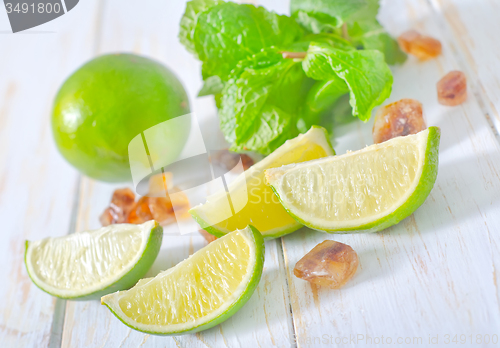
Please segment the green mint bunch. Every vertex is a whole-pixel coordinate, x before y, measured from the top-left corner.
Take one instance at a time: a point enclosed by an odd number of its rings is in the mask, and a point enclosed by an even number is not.
[[[217,0],[193,0],[187,3],[185,14],[181,20],[179,37],[184,46],[202,62],[202,75],[204,84],[198,96],[214,95],[219,111],[221,129],[231,146],[231,150],[236,152],[253,151],[266,155],[272,152],[286,141],[309,129],[313,125],[323,125],[331,120],[332,113],[346,111],[341,101],[349,101],[349,113],[365,122],[370,118],[372,109],[390,96],[393,79],[388,64],[402,63],[406,58],[394,39],[389,36],[375,18],[378,11],[378,0],[291,0],[291,17],[276,14],[260,7]]]

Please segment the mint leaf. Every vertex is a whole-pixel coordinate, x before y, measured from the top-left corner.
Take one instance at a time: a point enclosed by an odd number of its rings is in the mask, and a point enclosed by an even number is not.
[[[349,26],[348,32],[350,37],[356,45],[360,45],[365,49],[375,49],[384,53],[385,59],[388,64],[400,64],[406,61],[407,55],[400,49],[396,40],[391,37],[379,23],[376,19],[355,22]]]
[[[369,5],[368,0],[299,0],[291,0],[291,13],[305,28],[310,27],[310,18],[314,18],[324,25],[329,24],[336,29],[341,26],[347,18]],[[305,17],[301,18],[300,12],[308,14],[311,17],[304,20]],[[328,21],[328,17],[332,19]]]
[[[240,5],[228,2],[210,8],[199,15],[194,33],[194,44],[199,58],[203,63],[203,72],[205,77],[217,75],[225,82],[238,62],[261,51],[262,49],[272,47],[284,47],[292,43],[302,36],[303,32],[301,28],[292,18],[278,15],[263,8],[250,5]]]
[[[361,6],[349,16],[347,22],[350,23],[366,21],[375,20],[379,10],[379,0],[366,0],[365,6]]]
[[[320,112],[325,110],[332,106],[339,97],[347,93],[349,93],[349,89],[345,81],[339,77],[335,75],[336,76],[328,76],[334,78],[327,80],[317,81],[312,87],[309,91],[307,95],[306,102],[309,108],[314,111]]]
[[[295,11],[294,15],[298,23],[308,31],[315,34],[320,33],[327,33],[334,32],[337,27],[339,26],[338,19],[330,16],[326,14],[318,12],[308,12],[300,10],[296,12]]]
[[[330,110],[332,116],[331,120],[332,124],[336,126],[346,124],[351,122],[356,119],[352,117],[352,108],[349,102],[349,96],[350,95],[346,94],[337,99],[337,100],[332,106]]]
[[[292,44],[286,47],[282,52],[295,52],[304,54],[308,51],[309,46],[312,42],[321,43],[337,48],[344,50],[355,50],[356,48],[348,41],[336,34],[332,33],[322,33],[318,34],[312,34],[306,35],[299,40]]]
[[[295,137],[298,133],[296,122],[305,98],[304,85],[308,80],[303,71],[300,63],[295,62],[291,59],[283,59],[280,53],[273,51],[263,51],[239,63],[223,90],[222,105],[220,110],[221,128],[228,142],[232,143],[231,150],[236,151],[255,151],[265,155],[269,154],[282,144],[288,139]]]
[[[325,110],[317,115],[315,124],[321,126],[326,129],[330,133],[335,133],[335,129],[339,126],[352,122],[357,119],[352,116],[352,108],[349,102],[349,94],[345,94],[340,97],[330,106]]]
[[[333,79],[329,80],[316,81],[309,90],[306,96],[305,104],[297,122],[297,126],[300,132],[305,132],[313,125],[320,125],[331,131],[333,119],[332,114],[332,109],[338,99],[349,92],[349,89],[345,81],[338,77],[334,77]]]
[[[303,41],[308,41],[308,43],[314,42],[327,44],[332,47],[344,50],[354,50],[355,48],[349,41],[343,38],[336,34],[330,33],[322,33],[318,34],[312,34],[304,36]],[[308,49],[308,45],[306,49]]]
[[[333,48],[327,45],[318,43],[311,43],[306,57],[302,63],[305,72],[307,76],[316,80],[328,80],[338,77],[345,81],[350,91],[350,103],[353,109],[353,115],[366,122],[370,118],[372,109],[389,97],[391,92],[393,79],[392,74],[384,59],[384,55],[380,52],[376,50],[359,50],[345,51]]]
[[[218,76],[214,75],[214,76],[209,77],[205,80],[201,90],[199,91],[198,96],[198,97],[218,94],[222,92],[224,85],[222,81]]]
[[[217,93],[219,94],[214,94],[214,100],[217,108],[220,109],[222,105],[222,93]]]
[[[195,29],[199,15],[203,12],[207,10],[211,7],[224,2],[219,0],[194,0],[187,2],[185,13],[181,19],[180,24],[179,38],[181,43],[185,46],[188,51],[196,55],[195,45],[193,40],[194,34]]]

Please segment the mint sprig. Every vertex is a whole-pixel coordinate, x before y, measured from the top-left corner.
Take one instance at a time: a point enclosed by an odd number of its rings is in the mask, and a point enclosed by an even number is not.
[[[253,151],[268,155],[288,139],[308,130],[311,125],[331,123],[333,110],[342,110],[343,116],[347,110],[363,121],[368,120],[374,107],[381,104],[390,94],[392,86],[392,75],[387,63],[402,63],[406,57],[399,49],[394,39],[389,36],[375,18],[378,10],[378,0],[291,0],[291,17],[280,15],[252,5],[240,5],[219,0],[192,0],[187,3],[186,12],[181,21],[180,40],[202,63],[202,75],[204,83],[199,96],[214,94],[219,110],[221,129],[234,152]],[[350,110],[345,108],[345,94],[349,95]]]

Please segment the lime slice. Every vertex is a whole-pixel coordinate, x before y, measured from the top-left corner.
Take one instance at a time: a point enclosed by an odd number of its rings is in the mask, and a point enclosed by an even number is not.
[[[379,231],[397,223],[411,214],[424,202],[433,187],[437,175],[440,132],[438,127],[431,127],[417,134],[395,138],[380,144],[369,146],[362,150],[341,155],[312,161],[305,163],[266,170],[266,180],[270,184],[286,210],[300,222],[310,228],[330,232],[364,231],[369,232]]]
[[[269,187],[265,184],[264,173],[265,169],[277,167],[287,164],[307,161],[335,154],[328,139],[328,135],[325,129],[321,127],[313,126],[308,132],[288,141],[264,159],[253,166],[231,183],[228,188],[229,194],[224,191],[215,194],[207,198],[207,203],[191,208],[190,213],[203,229],[215,236],[220,237],[232,231],[252,225],[258,229],[266,239],[278,237],[293,232],[302,226],[287,214]],[[228,198],[232,203],[233,207],[238,208],[234,214],[223,207],[228,205]]]
[[[211,243],[174,267],[159,274],[154,278],[150,278],[139,281],[136,286],[127,291],[120,291],[103,297],[100,302],[105,305],[126,325],[136,330],[151,334],[164,335],[173,335],[196,332],[210,328],[224,321],[238,311],[251,296],[261,277],[264,259],[264,242],[260,233],[252,225],[242,230],[237,230]]]
[[[155,221],[150,221],[141,225],[121,224],[107,226],[94,231],[73,233],[67,236],[55,238],[47,238],[33,242],[26,241],[25,262],[28,273],[33,282],[42,290],[56,297],[78,300],[98,298],[106,294],[131,287],[148,271],[159,253],[163,234],[162,227]]]

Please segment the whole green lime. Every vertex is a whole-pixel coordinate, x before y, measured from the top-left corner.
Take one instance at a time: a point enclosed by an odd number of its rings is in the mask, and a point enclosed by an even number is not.
[[[95,179],[112,182],[129,181],[131,177],[128,155],[128,145],[133,138],[151,127],[167,120],[190,113],[188,98],[183,86],[173,73],[163,65],[151,59],[131,54],[111,54],[98,57],[83,65],[65,81],[56,96],[52,115],[52,128],[57,147],[66,160],[84,174]],[[168,158],[176,158],[183,149],[190,130],[190,122],[176,122],[176,127],[162,141],[163,145],[168,144]]]

